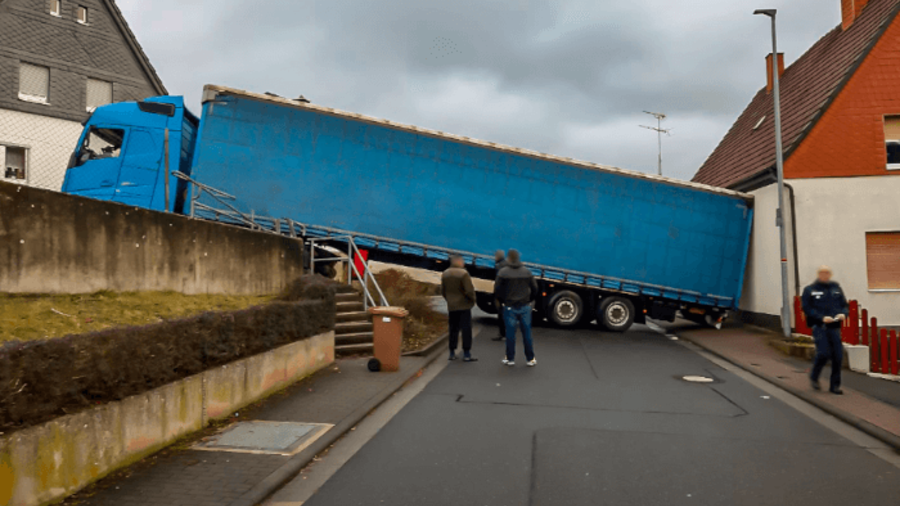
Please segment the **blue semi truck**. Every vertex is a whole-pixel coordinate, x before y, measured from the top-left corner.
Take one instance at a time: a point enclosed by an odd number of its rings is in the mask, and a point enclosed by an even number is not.
[[[595,321],[613,331],[623,331],[648,317],[671,321],[679,312],[687,318],[714,324],[738,307],[751,233],[752,197],[737,192],[519,149],[332,109],[297,100],[215,86],[205,86],[201,118],[189,113],[180,97],[167,96],[98,107],[88,120],[66,173],[63,192],[234,224],[251,226],[306,239],[342,241],[349,237],[368,250],[371,260],[442,271],[450,254],[463,254],[473,276],[493,280],[493,251],[517,248],[539,280],[542,295],[534,310],[563,328]],[[479,292],[478,306],[494,313],[493,296]]]

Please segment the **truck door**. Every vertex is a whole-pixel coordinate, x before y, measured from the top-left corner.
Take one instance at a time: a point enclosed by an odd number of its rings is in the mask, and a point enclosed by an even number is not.
[[[114,194],[122,163],[121,157],[123,144],[126,140],[126,130],[122,128],[109,128],[101,126],[93,126],[85,133],[82,144],[74,156],[67,173],[65,192],[109,200]]]
[[[150,207],[154,191],[157,185],[163,148],[158,134],[154,131],[141,128],[130,128],[126,148],[123,153],[121,170],[116,187],[116,195],[112,200],[141,207]]]

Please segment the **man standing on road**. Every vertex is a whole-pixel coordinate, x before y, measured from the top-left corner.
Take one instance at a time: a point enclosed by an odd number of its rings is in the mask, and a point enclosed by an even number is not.
[[[827,266],[821,266],[817,273],[817,280],[803,291],[802,304],[808,326],[812,327],[816,350],[816,356],[810,378],[813,389],[820,390],[819,377],[825,364],[831,360],[830,392],[839,395],[843,393],[840,388],[843,357],[843,350],[841,338],[841,325],[849,313],[848,304],[842,289],[838,283],[831,281],[833,271]]]
[[[499,300],[495,299],[495,307],[497,311],[499,335],[491,340],[498,341],[503,341],[506,337],[503,307]],[[507,264],[505,257],[505,252],[501,250],[497,250],[495,253],[495,270],[496,268],[495,280],[496,282],[496,276]]]
[[[449,360],[457,360],[456,352],[460,331],[462,334],[464,357],[464,362],[474,362],[478,360],[471,355],[472,340],[472,322],[471,309],[475,304],[476,296],[472,280],[464,265],[464,259],[460,256],[453,256],[450,260],[450,268],[445,271],[442,276],[442,294],[447,303],[449,318],[449,343],[450,353]]]
[[[510,366],[514,365],[517,328],[521,328],[527,364],[530,368],[536,365],[531,331],[532,313],[532,304],[537,298],[538,286],[530,270],[522,264],[519,251],[510,249],[507,256],[507,265],[499,273],[496,281],[494,294],[496,299],[502,304],[506,335],[506,356],[502,363]]]

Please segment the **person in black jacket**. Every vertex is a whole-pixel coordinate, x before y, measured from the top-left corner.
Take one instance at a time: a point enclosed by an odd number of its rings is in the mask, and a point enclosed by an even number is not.
[[[819,377],[825,364],[830,360],[831,364],[830,393],[843,394],[840,388],[841,380],[841,370],[843,359],[843,348],[841,338],[841,327],[849,312],[847,300],[839,284],[832,281],[832,270],[826,266],[821,266],[818,270],[816,281],[804,289],[802,300],[802,306],[808,325],[812,328],[816,349],[816,355],[810,378],[813,389],[820,390]]]
[[[510,249],[507,256],[507,266],[500,271],[496,280],[494,294],[496,299],[502,304],[507,336],[506,343],[506,356],[502,362],[510,367],[514,365],[516,337],[516,328],[521,328],[528,367],[536,366],[531,330],[532,312],[532,303],[536,300],[538,292],[538,285],[530,270],[522,264],[519,251]]]
[[[506,338],[505,325],[503,313],[503,307],[499,300],[495,300],[495,307],[497,310],[499,335],[491,340],[497,341],[501,341]],[[495,279],[496,281],[496,276],[507,264],[504,251],[500,250],[495,252],[495,271],[496,269]]]

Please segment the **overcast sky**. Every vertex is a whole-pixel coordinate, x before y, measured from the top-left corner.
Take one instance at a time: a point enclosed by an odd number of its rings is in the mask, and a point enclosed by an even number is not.
[[[647,172],[656,172],[656,134],[638,127],[655,121],[641,111],[662,111],[670,116],[663,126],[675,129],[664,141],[664,173],[688,180],[696,171],[758,89],[765,84],[765,55],[772,49],[768,19],[751,15],[754,8],[779,8],[779,47],[790,63],[841,20],[839,0],[503,0],[117,0],[120,7],[170,92],[185,95],[197,113],[203,84],[211,83],[294,98],[303,94],[314,103],[477,138]]]

